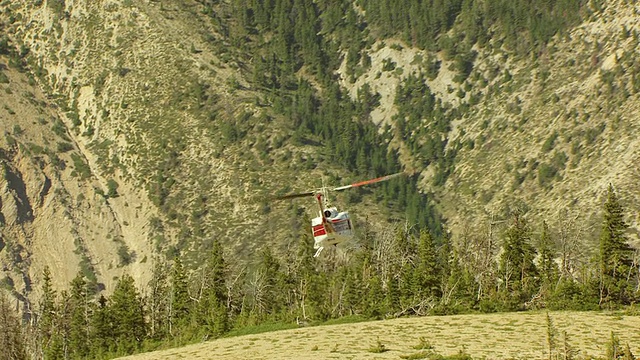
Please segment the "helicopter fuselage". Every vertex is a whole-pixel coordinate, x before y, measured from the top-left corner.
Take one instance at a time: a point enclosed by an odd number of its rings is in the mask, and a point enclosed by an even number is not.
[[[312,228],[314,239],[314,247],[317,251],[316,256],[321,252],[323,248],[331,245],[335,245],[351,239],[354,235],[352,223],[348,212],[338,212],[335,207],[323,209],[323,214],[312,219]]]

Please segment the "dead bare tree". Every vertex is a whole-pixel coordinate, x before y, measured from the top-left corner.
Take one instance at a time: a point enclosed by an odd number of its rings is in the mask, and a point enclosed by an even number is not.
[[[4,292],[0,291],[0,347],[2,350],[0,353],[0,360],[8,359],[15,359],[19,360],[26,359],[26,354],[25,341],[22,335],[22,330],[18,318],[18,314],[12,308],[9,301]]]
[[[587,234],[592,231],[592,226],[590,226],[584,221],[580,221],[579,214],[571,214],[567,208],[558,212],[554,228],[556,229],[558,242],[560,253],[560,277],[574,279],[580,275],[579,270],[584,269],[588,258],[589,251],[589,247],[587,243]]]

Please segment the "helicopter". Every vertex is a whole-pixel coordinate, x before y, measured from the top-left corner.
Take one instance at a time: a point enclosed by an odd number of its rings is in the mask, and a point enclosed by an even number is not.
[[[353,188],[389,180],[405,173],[401,172],[372,179],[332,188],[324,186],[318,189],[301,193],[295,193],[277,197],[274,200],[282,200],[299,198],[304,197],[315,197],[319,210],[318,216],[313,218],[311,221],[312,234],[314,238],[314,249],[317,249],[313,257],[318,257],[324,248],[332,245],[336,246],[353,238],[355,234],[353,224],[349,216],[348,210],[339,212],[336,207],[329,204],[328,196],[328,192],[333,191],[341,191]]]

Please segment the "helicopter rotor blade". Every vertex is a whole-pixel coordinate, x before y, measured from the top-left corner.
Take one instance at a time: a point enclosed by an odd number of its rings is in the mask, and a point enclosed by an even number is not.
[[[338,191],[345,190],[350,188],[362,186],[384,181],[386,181],[393,178],[401,175],[405,173],[402,172],[388,175],[373,179],[363,181],[354,183],[349,185],[346,185],[334,188],[333,191]]]
[[[282,196],[275,197],[274,200],[282,200],[298,198],[303,197],[313,196],[316,193],[312,191],[310,192],[300,193],[284,195]]]

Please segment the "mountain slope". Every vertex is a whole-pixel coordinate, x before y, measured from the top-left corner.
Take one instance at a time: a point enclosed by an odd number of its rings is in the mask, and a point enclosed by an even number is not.
[[[311,214],[313,204],[267,202],[273,194],[319,187],[323,176],[334,183],[371,175],[377,170],[366,168],[373,149],[390,149],[390,163],[398,151],[399,167],[420,175],[419,191],[433,196],[455,240],[494,221],[504,221],[517,209],[524,211],[534,222],[578,217],[588,240],[598,237],[601,204],[608,182],[615,184],[628,211],[629,236],[636,241],[639,223],[637,118],[638,114],[638,5],[614,1],[601,9],[581,4],[585,20],[526,52],[527,40],[511,47],[498,22],[490,27],[494,37],[465,44],[462,15],[442,28],[437,47],[422,46],[418,38],[411,42],[375,23],[372,13],[344,1],[345,16],[319,6],[313,35],[320,44],[300,41],[301,33],[286,34],[284,44],[278,32],[287,30],[254,18],[241,5],[201,1],[56,1],[2,2],[2,30],[8,42],[3,46],[3,73],[8,77],[1,113],[5,134],[1,146],[4,176],[1,184],[5,275],[8,286],[26,297],[46,264],[53,268],[60,289],[81,269],[109,290],[122,271],[132,273],[141,288],[149,281],[153,262],[183,254],[191,267],[198,265],[216,237],[235,261],[245,260],[267,243],[284,252],[303,231],[302,214]],[[363,152],[340,148],[336,139],[357,139],[350,128],[330,135],[309,117],[327,123],[334,115],[363,127],[377,124],[381,136]],[[389,199],[365,193],[342,197],[362,219],[387,225]],[[351,155],[364,170],[339,162],[338,150]],[[355,102],[343,102],[337,83],[346,88]],[[293,22],[304,15],[292,10],[291,16],[277,21]],[[307,60],[303,48],[318,57],[319,65]]]
[[[586,230],[596,236],[601,219],[600,212],[609,182],[619,190],[624,204],[628,209],[629,234],[637,243],[640,218],[636,210],[639,206],[638,192],[640,144],[637,139],[640,83],[638,79],[638,6],[624,2],[613,2],[596,11],[580,25],[554,37],[537,51],[525,54],[504,45],[505,38],[496,36],[481,48],[476,44],[466,50],[464,44],[459,45],[463,56],[474,53],[466,78],[458,79],[460,58],[443,50],[435,54],[393,39],[378,41],[366,49],[372,65],[355,78],[346,77],[346,60],[342,65],[342,83],[355,99],[365,84],[380,95],[380,105],[371,113],[372,121],[387,123],[411,122],[411,126],[400,134],[399,147],[410,153],[404,159],[407,166],[421,172],[423,189],[434,193],[450,229],[459,234],[467,227],[485,227],[494,218],[506,219],[516,208],[528,214],[534,222],[551,221],[556,225],[570,217],[577,216],[582,219]],[[420,160],[431,153],[429,134],[421,128],[433,130],[432,119],[428,117],[415,121],[410,113],[398,113],[398,92],[412,75],[428,73],[435,62],[439,69],[424,80],[430,94],[452,113],[447,129],[439,135],[445,139],[447,155],[455,159],[446,171],[449,175],[445,184],[438,186],[438,172],[444,171],[435,160]],[[447,35],[451,38],[460,37],[463,24],[457,23]]]
[[[59,109],[34,85],[33,80],[13,69],[3,68],[7,81],[3,86],[3,108],[0,112],[0,119],[4,133],[0,143],[0,158],[3,175],[0,179],[0,217],[3,266],[6,284],[18,294],[25,296],[40,289],[32,287],[32,282],[39,283],[44,266],[49,266],[55,275],[55,287],[63,288],[80,271],[94,282],[94,287],[111,289],[115,276],[123,271],[134,272],[140,280],[145,280],[145,266],[141,261],[152,256],[148,243],[132,241],[144,234],[144,227],[127,228],[127,224],[135,224],[136,218],[148,211],[137,197],[135,189],[120,189],[127,192],[127,198],[104,196],[109,191],[107,182],[91,173],[83,153],[61,122]],[[4,55],[0,60],[5,65],[8,59]]]

